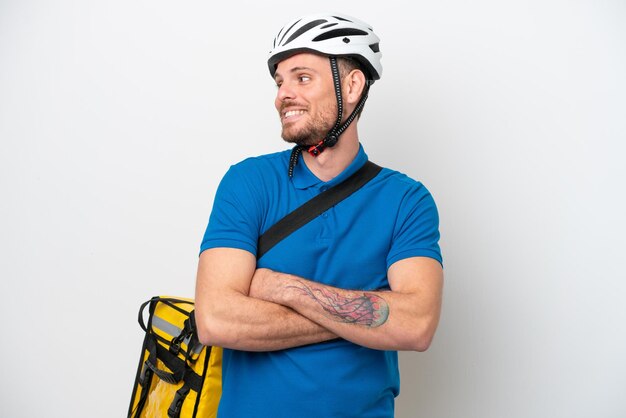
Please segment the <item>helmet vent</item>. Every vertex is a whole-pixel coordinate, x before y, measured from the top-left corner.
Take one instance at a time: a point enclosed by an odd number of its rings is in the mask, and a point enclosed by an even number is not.
[[[295,25],[301,21],[301,19],[299,19],[288,28],[287,31],[284,32],[279,42],[278,41],[279,45],[283,40],[287,34]],[[279,35],[280,37],[280,33],[279,33],[276,39],[277,39]]]
[[[358,36],[365,36],[369,34],[364,31],[358,29],[350,28],[342,28],[344,29],[339,29],[331,30],[316,37],[311,41],[316,42],[321,41],[333,38],[351,36],[357,35]]]
[[[337,16],[332,16],[336,19],[343,21],[352,23],[352,21],[348,20],[348,19]]]
[[[323,26],[321,27],[320,28],[320,29],[324,29],[334,26],[338,24],[336,21],[335,23],[331,23]]]
[[[380,52],[379,43],[375,43],[370,45],[369,44],[370,49],[375,53],[376,53]]]
[[[300,28],[289,37],[289,39],[282,45],[284,46],[288,44],[292,41],[300,36],[304,33],[317,26],[324,23],[326,23],[329,21],[322,19],[318,20],[315,20],[305,25]]]

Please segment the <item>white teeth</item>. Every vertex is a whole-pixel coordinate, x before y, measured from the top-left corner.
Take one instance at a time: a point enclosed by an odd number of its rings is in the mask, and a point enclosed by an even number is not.
[[[300,115],[306,113],[302,110],[290,110],[292,111],[287,111],[284,116],[286,118],[291,117],[296,115]]]

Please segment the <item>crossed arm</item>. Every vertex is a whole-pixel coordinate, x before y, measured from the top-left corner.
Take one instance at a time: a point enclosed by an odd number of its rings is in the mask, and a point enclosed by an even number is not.
[[[200,257],[196,288],[196,318],[200,339],[205,344],[252,351],[270,351],[324,341],[339,337],[370,348],[385,350],[426,350],[430,344],[439,320],[443,276],[440,264],[435,260],[424,257],[409,258],[394,263],[387,272],[391,291],[370,291],[348,290],[328,286],[296,276],[266,269],[256,269],[256,258],[248,251],[226,248],[215,248],[203,252]]]

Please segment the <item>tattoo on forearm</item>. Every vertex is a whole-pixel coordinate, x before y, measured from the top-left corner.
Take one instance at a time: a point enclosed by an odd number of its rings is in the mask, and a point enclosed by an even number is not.
[[[318,303],[331,318],[337,321],[362,325],[373,328],[377,327],[386,322],[389,314],[389,307],[386,301],[381,297],[373,293],[361,292],[355,292],[356,295],[344,296],[333,290],[311,286],[299,281],[298,280],[297,284],[289,287],[299,290],[302,294],[308,296]]]

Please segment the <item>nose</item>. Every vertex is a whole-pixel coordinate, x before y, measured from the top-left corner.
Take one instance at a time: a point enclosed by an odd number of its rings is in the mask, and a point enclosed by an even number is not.
[[[289,86],[289,83],[285,82],[283,82],[278,89],[276,99],[281,102],[289,99],[293,99],[295,98],[295,94],[293,89]]]

